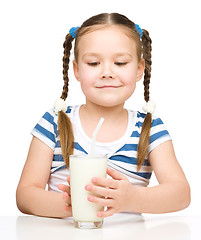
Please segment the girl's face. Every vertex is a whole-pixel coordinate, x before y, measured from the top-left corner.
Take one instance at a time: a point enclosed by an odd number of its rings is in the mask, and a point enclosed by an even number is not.
[[[78,46],[79,50],[78,61],[73,62],[75,76],[78,81],[80,81],[82,90],[86,97],[86,102],[106,107],[110,107],[124,104],[124,103],[133,93],[136,86],[136,82],[142,78],[144,70],[144,59],[138,62],[136,50],[136,45],[135,41],[126,35],[126,29],[123,27],[112,25],[114,26],[108,26],[103,28],[86,34],[81,37]]]

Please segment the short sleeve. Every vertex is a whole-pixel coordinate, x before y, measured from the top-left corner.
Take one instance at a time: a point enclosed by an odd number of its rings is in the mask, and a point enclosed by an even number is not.
[[[56,142],[55,127],[56,125],[54,121],[54,115],[53,110],[50,110],[45,113],[36,125],[31,132],[31,134],[39,139],[47,145],[54,151]]]
[[[160,144],[169,140],[172,140],[170,135],[165,125],[161,119],[153,116],[152,121],[151,129],[150,133],[150,137],[149,154],[155,148],[160,145]]]

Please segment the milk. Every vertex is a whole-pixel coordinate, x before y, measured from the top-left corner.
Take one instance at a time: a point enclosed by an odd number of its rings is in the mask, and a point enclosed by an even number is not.
[[[81,222],[98,222],[102,221],[102,218],[96,216],[98,211],[103,211],[104,209],[103,207],[88,201],[87,198],[88,195],[92,195],[93,194],[85,190],[85,186],[88,184],[92,184],[90,180],[94,177],[102,177],[102,178],[106,177],[107,157],[106,155],[102,155],[98,156],[99,155],[92,156],[88,155],[82,156],[71,155],[70,158],[70,180],[71,196],[71,200],[73,216],[74,221]]]

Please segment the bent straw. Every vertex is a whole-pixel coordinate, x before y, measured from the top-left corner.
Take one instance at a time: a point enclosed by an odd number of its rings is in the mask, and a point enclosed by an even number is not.
[[[94,151],[96,138],[98,132],[104,121],[104,118],[100,118],[100,119],[97,125],[95,130],[94,131],[92,135],[92,140],[91,151],[90,155],[94,155]]]

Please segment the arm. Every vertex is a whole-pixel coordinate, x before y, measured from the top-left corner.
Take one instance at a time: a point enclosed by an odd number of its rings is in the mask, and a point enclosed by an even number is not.
[[[171,141],[167,141],[156,148],[150,153],[149,158],[150,162],[152,166],[157,179],[159,183],[159,185],[153,187],[143,188],[137,188],[136,191],[137,202],[142,204],[138,204],[138,212],[151,213],[158,213],[173,212],[181,210],[187,207],[190,203],[190,188],[187,180],[176,158],[174,151],[173,146]]]
[[[57,193],[44,190],[48,181],[53,157],[53,152],[51,148],[35,137],[33,137],[30,147],[28,155],[17,189],[16,194],[16,198],[18,209],[23,213],[49,217],[67,217],[72,215],[71,211],[70,200],[70,196],[66,193],[69,192],[69,187],[66,186],[65,193]],[[64,191],[64,185],[59,188]]]
[[[176,159],[171,140],[161,144],[150,153],[149,158],[158,181],[159,185],[152,187],[135,187],[129,182],[125,176],[114,170],[108,168],[108,174],[114,179],[107,179],[95,178],[91,181],[97,186],[89,185],[86,186],[86,190],[98,194],[107,198],[107,199],[95,197],[96,196],[89,196],[88,200],[95,203],[100,204],[107,207],[107,211],[97,213],[101,217],[107,217],[112,215],[117,212],[128,211],[147,213],[161,213],[177,211],[186,208],[190,202],[190,188],[183,172],[179,164]]]

